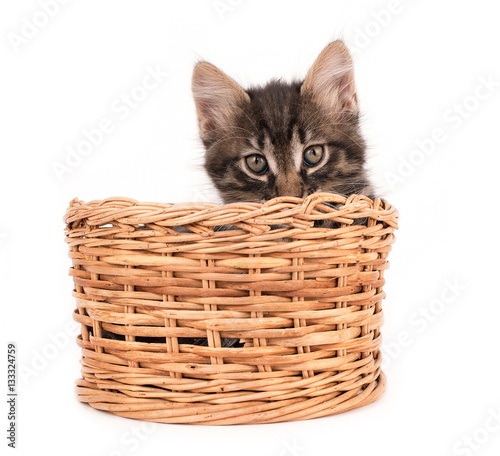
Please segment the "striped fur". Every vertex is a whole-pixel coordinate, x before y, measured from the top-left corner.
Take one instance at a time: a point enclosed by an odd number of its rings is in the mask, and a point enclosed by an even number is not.
[[[326,47],[312,66],[304,81],[287,83],[275,79],[262,87],[253,87],[245,90],[216,67],[206,62],[199,62],[194,70],[192,85],[198,118],[200,134],[206,150],[205,159],[205,168],[225,203],[241,201],[253,201],[260,202],[278,196],[305,196],[314,192],[331,192],[343,194],[360,193],[372,196],[373,191],[365,171],[365,143],[361,134],[352,60],[348,51],[343,43],[336,41]],[[267,172],[259,175],[252,172],[245,163],[245,157],[256,153],[265,158],[268,164]],[[304,161],[304,150],[314,145],[323,147],[323,159],[315,166],[308,166]]]

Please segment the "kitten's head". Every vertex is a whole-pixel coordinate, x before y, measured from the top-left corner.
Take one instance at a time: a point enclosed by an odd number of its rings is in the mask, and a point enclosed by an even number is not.
[[[336,40],[323,50],[302,82],[286,83],[274,80],[263,87],[244,89],[216,67],[206,62],[199,62],[194,69],[192,84],[201,138],[206,148],[205,167],[225,203],[240,201],[261,202],[277,196],[304,196],[320,191],[344,194],[359,193],[370,195],[372,191],[364,170],[365,156],[365,144],[359,130],[358,110],[352,60],[348,50],[342,42]]]

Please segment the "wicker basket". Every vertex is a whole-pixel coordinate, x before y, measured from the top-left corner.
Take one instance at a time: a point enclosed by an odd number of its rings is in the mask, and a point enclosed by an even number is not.
[[[83,326],[78,342],[82,349],[82,379],[77,381],[77,398],[93,407],[125,417],[165,423],[186,423],[218,425],[279,422],[320,417],[360,407],[376,400],[385,389],[385,378],[381,370],[381,336],[384,272],[397,225],[398,211],[384,200],[355,195],[348,198],[323,192],[303,199],[279,197],[263,204],[237,203],[223,206],[197,203],[183,204],[142,203],[122,197],[86,203],[73,199],[65,216],[66,234],[73,266],[69,271],[74,280],[75,320]],[[206,339],[206,346],[188,342]],[[227,340],[237,340],[233,346],[224,346]]]

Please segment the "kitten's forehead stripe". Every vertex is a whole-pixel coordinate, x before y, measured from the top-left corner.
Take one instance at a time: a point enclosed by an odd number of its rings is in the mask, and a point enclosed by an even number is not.
[[[264,144],[266,132],[266,125],[265,121],[261,118],[258,123],[258,130],[257,135],[258,133],[257,142],[258,140],[259,149],[263,149],[264,148]]]
[[[301,143],[304,144],[306,143],[306,134],[304,130],[305,129],[300,126],[298,126],[298,130],[299,138]]]
[[[248,147],[251,148],[256,149],[260,149],[259,144],[256,138],[252,137],[248,137],[250,138],[245,138],[245,141]]]

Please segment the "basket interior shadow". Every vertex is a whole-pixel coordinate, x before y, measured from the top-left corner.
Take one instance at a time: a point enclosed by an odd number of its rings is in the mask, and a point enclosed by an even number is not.
[[[78,398],[92,407],[130,418],[169,423],[226,424],[264,423],[313,418],[346,411],[373,402],[385,389],[380,353],[384,275],[398,217],[396,209],[384,200],[355,195],[348,197],[320,192],[304,199],[283,197],[263,203],[236,203],[223,206],[199,203],[174,204],[142,203],[123,197],[85,203],[74,198],[65,214],[66,240],[69,246],[76,304],[74,318],[83,326],[78,342],[82,349],[82,378],[77,381]]]

